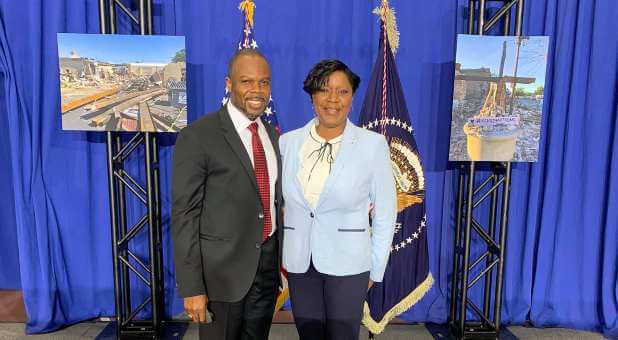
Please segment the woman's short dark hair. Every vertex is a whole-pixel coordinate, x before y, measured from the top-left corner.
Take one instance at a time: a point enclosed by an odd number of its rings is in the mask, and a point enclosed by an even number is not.
[[[351,70],[347,65],[339,60],[333,59],[327,59],[319,62],[310,70],[303,84],[303,88],[310,96],[322,89],[330,75],[337,71],[343,72],[347,77],[352,87],[353,93],[356,91],[360,83],[360,77],[353,72]]]

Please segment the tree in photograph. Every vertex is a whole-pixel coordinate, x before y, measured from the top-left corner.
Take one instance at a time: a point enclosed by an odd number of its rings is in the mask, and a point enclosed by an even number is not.
[[[185,62],[186,58],[185,53],[185,49],[182,49],[178,51],[172,59],[173,64],[174,63],[181,62]]]

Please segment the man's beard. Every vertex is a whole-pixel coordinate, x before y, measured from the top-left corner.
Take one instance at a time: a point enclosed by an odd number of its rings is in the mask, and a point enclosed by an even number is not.
[[[262,109],[261,109],[259,113],[252,113],[248,112],[248,106],[246,102],[240,101],[236,104],[234,98],[230,98],[231,101],[234,106],[246,116],[249,120],[254,121],[262,115],[267,106],[266,104]],[[265,104],[266,103],[266,99],[260,99],[263,100]]]
[[[243,112],[249,120],[254,121],[258,118],[263,114],[263,111],[259,113],[251,113],[244,111],[246,112]]]

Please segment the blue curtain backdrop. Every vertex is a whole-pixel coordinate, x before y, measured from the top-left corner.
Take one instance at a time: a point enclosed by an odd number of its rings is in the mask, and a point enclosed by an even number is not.
[[[15,215],[13,199],[14,195],[11,172],[11,162],[4,161],[0,161],[0,197],[2,197],[2,204],[0,204],[0,222],[2,226],[0,229],[0,239],[5,248],[0,254],[0,285],[0,289],[20,289],[19,265]],[[6,112],[4,84],[5,82],[0,72],[0,112]],[[7,131],[8,122],[6,114],[0,114],[0,131]],[[9,145],[3,141],[0,144],[0,155],[9,155]]]
[[[618,5],[615,0],[527,1],[524,18],[524,35],[551,35],[539,163],[519,164],[514,167],[504,287],[503,321],[518,324],[530,319],[536,326],[560,326],[603,331],[608,337],[618,337],[617,243],[618,239],[618,183],[617,59]],[[0,0],[0,141],[1,249],[0,288],[22,286],[29,318],[27,332],[42,332],[90,318],[114,314],[108,202],[104,137],[100,134],[60,131],[56,32],[98,33],[98,0],[41,0],[19,1]],[[467,1],[455,0],[434,2],[390,0],[398,15],[402,43],[396,59],[426,173],[430,266],[437,283],[421,302],[402,316],[405,320],[444,322],[447,315],[453,240],[454,201],[457,177],[456,165],[448,162],[448,145],[456,34],[466,32]],[[379,1],[308,1],[256,0],[256,37],[273,70],[273,91],[283,132],[302,126],[312,115],[308,97],[301,90],[302,79],[313,64],[323,58],[341,58],[363,78],[350,118],[356,122],[377,48],[379,28],[377,18],[370,13]],[[188,72],[189,120],[218,108],[223,91],[226,60],[234,51],[240,23],[237,1],[157,0],[154,6],[155,34],[186,35]],[[167,315],[179,313],[181,304],[175,293],[169,237],[169,171],[174,136],[166,135],[161,139],[163,220],[164,224]],[[119,32],[136,33],[126,19],[119,24]],[[138,204],[128,206],[133,218],[143,211]],[[134,160],[127,166],[138,174],[142,164]],[[145,243],[143,238],[134,244],[144,252]]]

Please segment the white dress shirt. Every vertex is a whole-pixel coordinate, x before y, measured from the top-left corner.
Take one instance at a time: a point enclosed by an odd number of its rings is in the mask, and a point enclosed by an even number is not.
[[[297,174],[298,179],[303,189],[304,196],[311,207],[315,209],[317,205],[325,183],[330,173],[333,164],[340,147],[343,134],[340,135],[328,141],[318,135],[316,128],[317,123],[311,126],[310,133],[300,149],[299,153],[301,165]]]
[[[258,123],[258,133],[265,153],[269,178],[270,192],[270,206],[272,226],[272,230],[269,236],[273,235],[276,229],[276,213],[274,201],[275,197],[275,185],[278,175],[278,166],[275,151],[262,120],[258,118],[254,121]],[[230,100],[227,105],[227,110],[235,128],[248,154],[251,161],[254,166],[252,140],[252,134],[248,127],[253,121],[247,118],[247,116],[235,107]]]

